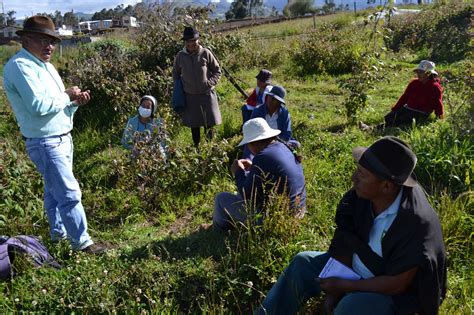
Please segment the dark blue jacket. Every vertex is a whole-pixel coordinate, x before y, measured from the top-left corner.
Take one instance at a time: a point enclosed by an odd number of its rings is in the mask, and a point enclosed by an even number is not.
[[[238,190],[244,199],[249,200],[255,205],[257,209],[261,209],[271,190],[276,186],[276,191],[280,194],[286,193],[290,199],[290,204],[292,209],[297,211],[302,210],[304,214],[306,206],[306,195],[305,182],[302,165],[301,163],[297,161],[293,153],[289,150],[285,144],[278,142],[273,142],[255,156],[253,159],[251,168],[247,175],[239,168],[235,174]]]
[[[277,120],[278,128],[282,133],[278,137],[287,143],[291,138],[292,140],[291,120],[289,112],[287,108],[281,103],[280,107]],[[254,109],[251,118],[255,118],[260,117],[264,119],[268,112],[266,104],[264,104]]]
[[[186,104],[185,95],[182,80],[179,78],[174,81],[174,85],[172,97],[172,102],[173,110],[178,113],[180,113],[185,110]]]

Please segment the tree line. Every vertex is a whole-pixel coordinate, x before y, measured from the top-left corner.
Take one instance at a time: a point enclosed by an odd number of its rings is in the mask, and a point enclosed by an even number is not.
[[[287,5],[283,8],[283,15],[290,17],[302,16],[306,14],[313,14],[321,10],[325,14],[333,13],[336,9],[335,0],[325,0],[325,3],[321,9],[314,8],[314,0],[289,0]],[[263,0],[234,0],[232,3],[228,11],[226,12],[225,17],[227,20],[236,19],[242,19],[248,17],[265,15]],[[274,6],[271,9],[270,16],[274,16],[278,15],[278,12]]]

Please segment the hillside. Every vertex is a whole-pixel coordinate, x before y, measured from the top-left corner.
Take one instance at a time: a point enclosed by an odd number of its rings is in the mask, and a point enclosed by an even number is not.
[[[120,38],[109,37],[95,43],[64,49],[61,58],[57,52],[52,62],[59,70],[67,86],[77,85],[91,90],[92,103],[78,109],[74,119],[74,172],[79,181],[91,236],[109,248],[104,256],[95,256],[72,252],[67,241],[52,243],[43,207],[43,183],[25,151],[25,145],[3,90],[0,95],[0,235],[39,235],[63,269],[34,268],[19,258],[14,265],[15,277],[0,283],[0,310],[4,313],[40,313],[249,314],[254,310],[295,254],[307,250],[327,250],[335,229],[335,209],[342,196],[352,186],[351,175],[355,168],[351,151],[354,146],[366,146],[385,135],[395,135],[409,143],[418,157],[416,173],[440,219],[448,258],[448,291],[439,314],[472,314],[473,207],[472,188],[474,149],[472,134],[472,60],[466,40],[472,7],[458,2],[429,8],[414,19],[410,16],[393,18],[390,25],[365,21],[366,11],[355,19],[352,14],[342,14],[313,18],[259,26],[235,32],[214,33],[204,17],[196,15],[195,22],[201,32],[203,45],[212,49],[222,64],[245,90],[250,91],[255,87],[255,76],[262,67],[273,71],[273,83],[285,86],[294,137],[300,141],[307,194],[307,215],[301,220],[290,217],[285,200],[271,199],[263,225],[246,224],[227,234],[201,228],[202,223],[211,223],[215,194],[225,191],[236,192],[235,183],[229,169],[232,161],[240,156],[242,96],[224,75],[216,87],[223,120],[214,139],[194,149],[189,128],[183,127],[170,105],[172,85],[171,71],[174,54],[181,49],[182,16],[164,23],[160,16],[135,33],[123,33]],[[413,77],[413,69],[421,59],[436,60],[444,91],[445,119],[431,117],[426,124],[364,132],[357,127],[359,120],[374,126],[380,123]],[[159,101],[158,115],[163,119],[166,136],[139,143],[135,155],[121,147],[120,140],[127,119],[136,114],[138,101],[145,94],[153,94]],[[321,312],[321,299],[311,299],[302,314]],[[0,51],[2,66],[19,46],[1,46]],[[169,148],[167,160],[160,157],[156,144],[163,140]]]

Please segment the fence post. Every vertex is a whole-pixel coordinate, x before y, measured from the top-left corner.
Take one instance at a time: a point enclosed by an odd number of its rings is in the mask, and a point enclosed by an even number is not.
[[[315,13],[313,13],[313,29],[316,29],[316,22]]]
[[[353,2],[354,8],[354,13],[356,17],[357,15],[356,6],[356,2],[355,1]]]

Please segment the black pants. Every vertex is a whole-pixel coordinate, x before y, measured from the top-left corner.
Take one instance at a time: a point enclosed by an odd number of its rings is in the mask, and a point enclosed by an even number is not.
[[[200,131],[200,127],[193,127],[195,128],[191,128],[192,136],[193,141],[195,146],[198,147],[200,140],[201,136]],[[213,127],[204,127],[204,132],[209,140],[213,139],[214,133]]]
[[[403,107],[395,111],[392,111],[384,117],[386,127],[409,125],[412,123],[413,119],[418,123],[422,123],[426,121],[429,115],[429,114],[424,113],[412,110],[405,107]]]

